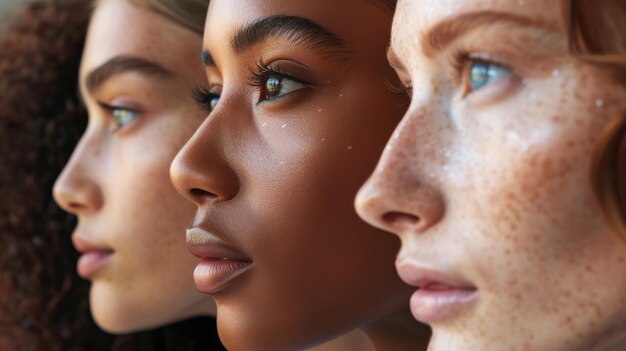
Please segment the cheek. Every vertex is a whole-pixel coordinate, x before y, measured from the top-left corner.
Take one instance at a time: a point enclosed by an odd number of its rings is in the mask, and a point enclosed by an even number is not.
[[[471,116],[473,125],[467,124],[464,128],[472,138],[459,137],[454,146],[456,161],[450,164],[464,177],[448,178],[449,184],[453,184],[463,202],[456,204],[473,224],[474,236],[478,236],[481,249],[491,248],[495,261],[506,264],[508,269],[544,270],[546,262],[558,265],[578,255],[584,249],[582,243],[592,239],[599,229],[605,230],[601,214],[594,204],[595,200],[591,187],[590,175],[592,154],[597,137],[610,116],[596,101],[601,94],[607,102],[616,100],[615,92],[591,90],[587,86],[602,86],[599,82],[582,75],[589,82],[583,86],[569,76],[568,81],[576,84],[566,84],[556,81],[532,87],[537,97],[530,105],[524,97],[503,107]],[[556,92],[560,94],[538,94],[542,91]]]

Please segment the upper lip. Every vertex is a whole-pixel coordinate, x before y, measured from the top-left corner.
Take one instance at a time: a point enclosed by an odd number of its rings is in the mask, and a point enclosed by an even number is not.
[[[476,290],[475,286],[463,279],[455,277],[451,275],[434,270],[425,268],[408,261],[397,262],[396,266],[399,275],[404,282],[408,284],[422,289],[437,290]]]
[[[235,249],[218,236],[210,232],[199,227],[193,227],[186,230],[186,243],[191,253],[196,257],[207,260],[229,260],[251,262],[250,258],[239,250]]]
[[[72,235],[71,240],[76,250],[82,254],[87,252],[94,251],[113,251],[112,249],[100,244],[97,244],[86,238],[78,233],[76,232]]]

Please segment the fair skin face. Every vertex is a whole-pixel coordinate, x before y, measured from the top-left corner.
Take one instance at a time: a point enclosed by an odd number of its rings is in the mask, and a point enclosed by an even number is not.
[[[394,23],[389,57],[405,86],[411,86],[411,106],[392,136],[375,172],[363,187],[356,200],[357,211],[371,224],[398,235],[403,243],[395,265],[404,281],[421,289],[410,300],[413,315],[434,328],[430,351],[531,350],[557,351],[626,350],[626,249],[605,221],[592,192],[590,174],[592,153],[597,137],[610,118],[626,109],[625,88],[608,78],[607,72],[568,54],[566,28],[560,1],[534,0],[465,1],[443,0],[401,0]]]
[[[214,314],[215,306],[211,299],[196,290],[191,277],[197,259],[190,255],[185,247],[184,230],[193,217],[193,206],[179,196],[170,183],[168,169],[176,153],[206,116],[189,98],[189,92],[195,84],[202,84],[204,75],[201,65],[196,65],[201,37],[148,9],[123,0],[105,0],[99,2],[91,21],[80,70],[81,93],[89,113],[88,126],[71,159],[55,184],[54,193],[56,200],[64,209],[77,215],[79,223],[71,238],[79,251],[84,252],[78,263],[78,274],[91,281],[90,306],[96,322],[105,330],[115,333],[126,333],[162,325],[193,316]]]
[[[218,306],[218,332],[228,350],[291,350],[309,347],[354,328],[365,327],[379,350],[418,350],[425,341],[407,309],[408,287],[395,276],[393,261],[400,242],[360,221],[352,205],[352,199],[374,165],[386,141],[406,106],[385,85],[386,80],[395,80],[384,54],[391,23],[391,13],[371,2],[362,0],[309,2],[249,0],[214,0],[210,4],[204,41],[206,70],[209,92],[221,95],[211,114],[177,157],[171,168],[172,180],[180,193],[196,203],[199,211],[188,235],[190,249],[204,261],[193,274],[198,288],[214,296]],[[211,274],[225,271],[229,274]]]

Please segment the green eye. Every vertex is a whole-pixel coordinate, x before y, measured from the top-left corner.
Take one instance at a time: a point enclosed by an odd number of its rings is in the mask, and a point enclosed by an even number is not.
[[[118,129],[123,127],[134,121],[139,116],[138,112],[132,110],[116,107],[112,109],[113,118],[114,116],[115,123]]]
[[[514,73],[511,70],[495,63],[476,60],[470,63],[468,79],[472,90],[478,90],[492,83],[510,76]]]
[[[264,99],[271,99],[279,97],[301,89],[306,87],[305,85],[292,79],[278,75],[269,75],[264,85],[263,90]]]

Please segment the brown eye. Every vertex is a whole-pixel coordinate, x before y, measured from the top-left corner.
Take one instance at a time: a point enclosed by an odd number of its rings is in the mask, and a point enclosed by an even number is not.
[[[281,77],[273,75],[274,76],[269,76],[266,82],[265,87],[265,97],[270,99],[279,96],[282,90],[283,86],[283,77]]]
[[[274,74],[267,77],[262,89],[261,96],[261,100],[269,100],[283,96],[306,87],[304,84],[297,81],[293,79],[283,76]]]

